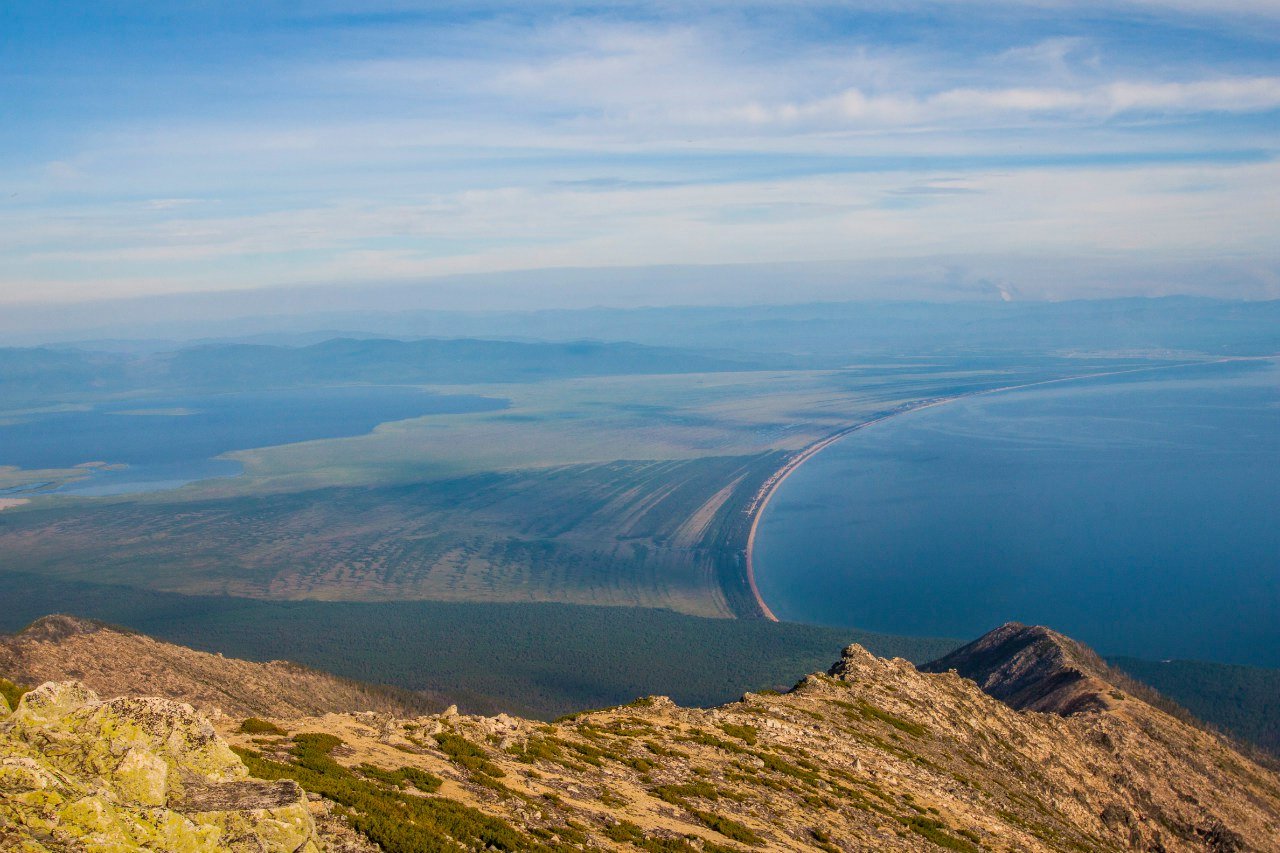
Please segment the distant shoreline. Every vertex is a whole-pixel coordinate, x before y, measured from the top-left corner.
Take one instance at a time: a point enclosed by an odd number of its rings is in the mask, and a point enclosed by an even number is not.
[[[752,518],[744,548],[745,576],[749,591],[763,619],[775,622],[781,621],[768,606],[759,590],[755,576],[754,550],[759,524],[769,503],[784,481],[800,466],[837,441],[865,428],[901,415],[953,402],[961,399],[1065,382],[1144,372],[1150,372],[1204,364],[1214,364],[1237,361],[1275,360],[1278,356],[1240,356],[1169,364],[1077,375],[967,392],[946,397],[926,399],[904,404],[893,410],[870,419],[846,426],[808,445],[794,454],[762,484],[744,510]]]

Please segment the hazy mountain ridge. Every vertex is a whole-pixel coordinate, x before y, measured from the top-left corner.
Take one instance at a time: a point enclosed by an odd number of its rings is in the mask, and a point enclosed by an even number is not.
[[[185,325],[98,327],[78,339],[103,338],[102,349],[158,352],[244,341],[259,345],[314,344],[325,338],[392,338],[400,340],[470,338],[526,342],[627,341],[649,346],[720,351],[802,354],[825,359],[847,357],[853,353],[924,354],[961,350],[1007,352],[1016,350],[1075,351],[1080,349],[1209,352],[1225,354],[1266,354],[1280,350],[1280,300],[1245,301],[1183,296],[1003,302],[841,301],[780,304],[484,311],[453,311],[403,307],[394,311],[352,306],[343,312],[270,316]],[[3,340],[29,345],[44,341],[10,333]],[[66,333],[46,340],[77,341]],[[146,340],[159,334],[173,336],[165,340]],[[130,348],[129,337],[141,342]]]
[[[176,347],[170,351],[137,353],[45,347],[0,349],[0,389],[14,401],[49,398],[59,393],[119,394],[132,391],[244,390],[352,383],[401,384],[524,382],[555,378],[656,373],[670,374],[746,370],[763,366],[758,358],[693,349],[581,340],[549,343],[471,338],[434,338],[413,340],[336,338],[298,347],[263,344],[215,343]],[[786,363],[773,355],[772,367]]]
[[[739,702],[707,710],[680,708],[661,696],[544,725],[511,717],[468,717],[453,712],[409,718],[367,713],[281,719],[240,732],[233,719],[219,724],[254,775],[279,785],[293,781],[312,793],[318,829],[298,813],[285,847],[254,826],[263,850],[291,850],[309,842],[321,849],[356,849],[351,834],[325,815],[337,813],[388,852],[436,849],[738,851],[755,849],[820,850],[1271,850],[1280,834],[1280,779],[1212,735],[1173,717],[1077,664],[1094,660],[1086,649],[1046,629],[1006,626],[945,660],[976,673],[990,687],[1007,686],[1023,696],[1051,697],[1064,682],[1076,685],[1061,714],[1014,710],[954,673],[926,674],[902,660],[884,660],[851,645],[829,673],[809,675],[786,694],[748,694]],[[48,686],[24,699],[16,718],[30,719],[41,700],[77,695],[39,719],[46,729],[71,733],[81,754],[100,755],[98,729],[79,724],[105,706],[72,688]],[[64,833],[83,830],[82,809],[51,816],[5,799],[10,837],[37,842],[31,828],[39,817],[45,845],[26,849],[74,849]],[[80,760],[74,785],[106,777],[120,811],[136,813],[120,771]],[[134,699],[109,703],[111,710],[148,702],[150,724],[163,730],[185,718],[181,707]],[[164,747],[151,742],[132,761],[151,768],[170,761]],[[52,760],[23,729],[22,750],[35,765]],[[179,810],[189,786],[177,785],[159,800]],[[290,793],[272,807],[297,811],[298,795]],[[0,723],[1,737],[14,737],[14,723]],[[93,828],[105,839],[122,824]],[[1080,683],[1098,695],[1085,702]]]

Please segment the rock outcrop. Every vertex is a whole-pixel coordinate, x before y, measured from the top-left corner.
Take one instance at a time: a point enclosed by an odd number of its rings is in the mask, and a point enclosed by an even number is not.
[[[208,721],[186,704],[160,698],[101,698],[78,682],[47,683],[24,695],[16,708],[0,721],[0,849],[36,853],[40,851],[233,851],[237,853],[317,853],[321,850],[305,793],[295,782],[251,780],[243,763]]]
[[[104,696],[159,696],[186,702],[207,713],[235,716],[288,717],[365,710],[407,716],[441,708],[448,703],[432,697],[355,682],[285,661],[257,663],[194,650],[91,620],[63,615],[51,615],[38,620],[18,634],[0,637],[0,674],[23,684],[76,680]]]

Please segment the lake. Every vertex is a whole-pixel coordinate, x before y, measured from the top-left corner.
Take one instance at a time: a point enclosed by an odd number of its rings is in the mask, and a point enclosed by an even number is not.
[[[0,423],[0,464],[30,469],[67,468],[90,462],[124,467],[114,470],[94,469],[90,477],[61,487],[58,492],[85,495],[125,494],[176,487],[196,480],[240,474],[240,463],[215,457],[232,451],[305,441],[361,435],[386,422],[424,416],[499,410],[509,406],[506,400],[475,395],[441,395],[403,386],[354,386],[140,399],[97,405],[86,410],[27,416],[15,423]]]
[[[1180,657],[1280,667],[1280,365],[1268,361],[1224,363],[1062,383],[963,399],[889,419],[849,435],[806,462],[779,488],[760,523],[754,560],[762,596],[779,618],[896,633],[972,638],[1007,620],[1046,624],[1107,652],[1161,659]]]

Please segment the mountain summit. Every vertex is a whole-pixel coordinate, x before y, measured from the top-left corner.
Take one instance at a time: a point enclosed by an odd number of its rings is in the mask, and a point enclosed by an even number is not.
[[[1088,710],[1105,711],[1116,706],[1115,696],[1122,681],[1129,687],[1130,680],[1110,667],[1091,649],[1049,628],[1010,622],[937,660],[919,667],[924,672],[939,673],[954,670],[963,677],[975,681],[985,692],[1015,709],[1054,713],[1065,716]]]

